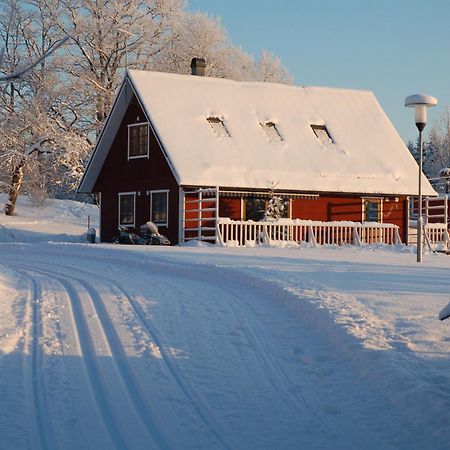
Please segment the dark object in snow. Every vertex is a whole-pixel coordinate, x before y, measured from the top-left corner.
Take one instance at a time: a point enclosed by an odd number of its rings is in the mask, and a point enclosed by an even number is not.
[[[91,228],[93,227],[87,229],[86,236],[87,242],[91,243],[95,243],[96,241],[96,232],[95,228]]]
[[[120,226],[118,229],[118,235],[113,237],[113,242],[118,244],[133,245],[170,245],[171,243],[167,237],[159,233],[156,225],[152,222],[148,222],[140,227],[140,234],[135,233],[130,231],[127,227]]]
[[[441,310],[439,314],[439,319],[442,321],[450,317],[450,302],[446,307]]]

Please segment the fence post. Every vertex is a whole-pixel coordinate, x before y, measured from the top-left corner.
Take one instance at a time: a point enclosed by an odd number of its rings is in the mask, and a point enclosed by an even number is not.
[[[219,218],[217,218],[216,221],[216,237],[215,242],[216,244],[221,246],[225,246],[222,235],[220,227]]]
[[[399,230],[398,225],[395,229],[394,242],[394,244],[401,244],[402,242],[399,234]]]
[[[358,228],[356,224],[353,227],[353,245],[356,245],[361,246],[361,241],[360,237],[358,233]]]
[[[308,243],[312,244],[315,247],[317,247],[317,241],[313,231],[312,225],[308,225]]]
[[[270,239],[269,234],[267,230],[267,224],[264,224],[263,226],[262,243],[269,245],[270,245]]]
[[[446,225],[446,229],[444,231],[445,247],[445,251],[448,252],[449,246],[450,237]]]

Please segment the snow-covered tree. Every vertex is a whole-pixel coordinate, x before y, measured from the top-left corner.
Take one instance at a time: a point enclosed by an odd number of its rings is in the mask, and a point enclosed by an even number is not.
[[[441,172],[445,169],[450,167],[450,108],[447,108],[439,120],[430,127],[427,137],[423,145],[423,169],[426,176],[433,181],[433,184],[440,190],[448,190],[447,177],[441,177]],[[408,147],[415,160],[419,161],[418,141],[415,143],[409,142]]]
[[[446,167],[450,167],[450,108],[447,108],[439,120],[431,127],[428,138],[427,147],[429,153],[432,158],[432,165],[429,170],[432,176],[438,176],[441,170]]]
[[[271,183],[269,190],[269,199],[267,203],[265,212],[264,216],[264,220],[276,220],[287,217],[288,213],[288,202],[282,197],[277,194],[275,190],[277,183]]]
[[[256,79],[259,81],[270,82],[274,82],[288,84],[292,84],[293,80],[292,77],[287,70],[282,64],[280,58],[276,56],[272,53],[266,50],[263,50],[256,64]]]
[[[173,25],[175,38],[155,56],[152,69],[182,74],[190,74],[190,64],[192,57],[203,57],[206,62],[206,72],[208,76],[238,80],[252,80],[291,83],[293,79],[282,65],[279,59],[269,52],[263,51],[259,60],[255,61],[253,57],[238,47],[232,45],[226,31],[221,24],[219,19],[211,17],[202,13],[191,13],[185,12],[178,15],[177,20]]]
[[[183,5],[180,0],[34,0],[44,7],[58,28],[61,37],[68,37],[69,41],[60,69],[70,78],[72,83],[84,99],[86,104],[91,107],[90,118],[93,127],[98,129],[108,114],[114,94],[122,78],[124,67],[147,69],[154,57],[174,38],[173,27],[177,16],[182,10]]]
[[[11,195],[5,212],[12,214],[18,193],[22,186],[29,191],[35,186],[42,190],[72,189],[81,176],[83,164],[110,109],[113,97],[126,67],[185,73],[189,73],[191,57],[204,57],[207,62],[207,75],[242,80],[252,80],[290,82],[290,76],[275,56],[265,51],[256,63],[252,56],[230,43],[226,32],[218,20],[199,13],[187,13],[184,0],[0,0],[0,123],[1,127],[0,160],[0,187]]]
[[[51,20],[44,11],[33,4],[14,0],[0,0],[0,37],[4,44],[4,49],[0,73],[7,81],[0,85],[0,170],[2,185],[10,193],[5,209],[7,215],[13,215],[18,194],[26,178],[42,184],[44,179],[46,189],[59,183],[66,183],[69,187],[73,185],[74,173],[81,170],[90,146],[82,132],[74,126],[76,118],[69,104],[70,95],[66,92],[49,55],[54,47],[60,41]],[[19,78],[10,78],[8,74],[21,73]],[[25,61],[32,61],[24,66],[30,68],[25,71],[21,68]],[[32,63],[39,60],[38,66]]]

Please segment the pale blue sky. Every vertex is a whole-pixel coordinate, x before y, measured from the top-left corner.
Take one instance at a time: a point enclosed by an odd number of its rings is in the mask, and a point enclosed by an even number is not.
[[[201,11],[220,18],[234,44],[256,56],[264,48],[277,54],[294,77],[296,84],[367,89],[373,91],[384,109],[404,140],[414,140],[417,134],[412,111],[403,106],[405,97],[414,93],[427,93],[438,98],[439,105],[429,111],[428,129],[450,103],[450,0],[311,0],[188,0],[190,11]]]

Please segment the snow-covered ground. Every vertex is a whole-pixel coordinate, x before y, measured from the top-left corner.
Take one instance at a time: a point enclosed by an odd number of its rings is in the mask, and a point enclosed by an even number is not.
[[[404,247],[271,249],[267,248],[240,249],[186,246],[165,248],[83,244],[88,214],[97,223],[96,208],[72,202],[53,202],[45,208],[33,210],[22,198],[14,218],[0,217],[0,449],[192,449],[196,448],[261,449],[445,449],[450,447],[450,320],[439,322],[438,313],[450,300],[450,258],[443,255],[425,255],[424,264],[416,264],[413,249]]]

